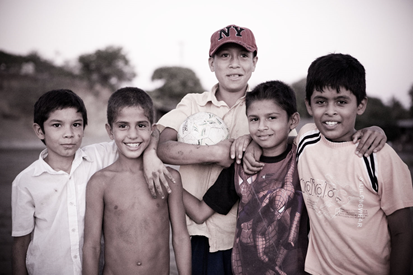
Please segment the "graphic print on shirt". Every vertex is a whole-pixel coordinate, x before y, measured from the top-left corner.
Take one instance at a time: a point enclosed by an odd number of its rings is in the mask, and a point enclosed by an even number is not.
[[[237,229],[235,238],[232,262],[235,274],[286,274],[283,270],[284,259],[286,259],[288,252],[297,246],[298,235],[300,223],[301,211],[303,204],[302,195],[300,191],[295,190],[293,183],[296,168],[295,159],[290,161],[288,169],[283,182],[279,181],[279,174],[265,172],[257,175],[248,175],[243,172],[241,166],[236,166],[235,180],[240,199]]]

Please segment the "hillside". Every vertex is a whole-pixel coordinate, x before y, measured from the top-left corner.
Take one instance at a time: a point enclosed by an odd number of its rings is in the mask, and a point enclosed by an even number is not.
[[[43,145],[34,134],[32,128],[33,118],[33,106],[40,95],[50,90],[57,89],[70,89],[79,95],[84,101],[88,112],[89,124],[86,129],[85,135],[84,144],[88,144],[92,142],[107,140],[107,136],[104,127],[106,120],[106,116],[105,112],[107,100],[112,92],[109,89],[98,85],[91,87],[88,81],[64,68],[55,66],[49,62],[42,59],[34,54],[26,56],[18,56],[5,53],[0,51],[0,143],[0,148],[21,148],[42,147]]]

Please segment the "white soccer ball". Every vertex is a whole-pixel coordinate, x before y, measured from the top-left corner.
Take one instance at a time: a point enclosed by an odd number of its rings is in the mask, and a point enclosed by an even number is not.
[[[183,142],[188,144],[207,145],[213,145],[223,140],[228,138],[229,134],[228,129],[223,120],[214,114],[206,112],[199,112],[188,117],[181,125],[178,131],[178,141]]]

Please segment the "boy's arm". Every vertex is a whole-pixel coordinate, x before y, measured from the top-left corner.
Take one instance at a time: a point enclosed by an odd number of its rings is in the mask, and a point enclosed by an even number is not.
[[[103,177],[99,176],[100,172],[97,173],[90,180],[87,185],[86,194],[86,206],[85,223],[84,236],[83,255],[82,274],[98,274],[100,250],[100,244],[102,232],[102,228],[104,205],[103,197],[104,191],[104,185],[101,181]]]
[[[177,141],[177,131],[168,127],[161,132],[158,148],[158,155],[165,163],[178,165],[195,164],[215,163],[224,167],[229,167],[233,161],[230,156],[230,148],[233,141],[231,138],[220,142],[214,145],[196,145],[183,143]]]
[[[174,182],[173,178],[164,164],[158,157],[157,153],[157,149],[159,140],[159,131],[154,126],[153,134],[152,132],[150,143],[144,152],[143,157],[144,169],[144,173],[146,181],[152,197],[156,198],[156,191],[160,195],[163,200],[165,197],[161,184],[164,185],[168,193],[172,192],[166,178],[167,178]]]
[[[26,264],[26,256],[28,247],[31,240],[31,234],[27,234],[27,235],[19,237],[14,237],[13,239],[12,254],[12,262],[13,274],[16,275],[25,275],[29,273],[27,273]]]
[[[354,133],[352,137],[353,143],[359,142],[355,152],[359,157],[363,157],[363,155],[366,157],[381,150],[386,143],[387,137],[384,131],[380,127],[376,126],[372,126],[370,127],[364,128]]]
[[[172,187],[173,191],[168,198],[168,205],[169,209],[171,226],[172,230],[172,240],[176,263],[179,274],[191,274],[191,246],[190,239],[186,224],[185,213],[183,202],[183,189],[180,177],[179,172],[170,168],[169,168],[175,179],[175,183]]]
[[[202,224],[204,222],[211,216],[216,212],[210,207],[202,200],[202,201],[197,198],[185,190],[183,190],[183,202],[185,207],[185,211],[188,216],[196,223],[198,224]]]
[[[396,211],[387,217],[391,240],[390,268],[390,274],[410,274],[411,263],[413,255],[413,238],[412,219],[409,208],[405,208]]]

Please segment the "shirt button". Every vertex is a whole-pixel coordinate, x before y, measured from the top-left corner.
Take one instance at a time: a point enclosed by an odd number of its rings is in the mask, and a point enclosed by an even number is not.
[[[76,255],[74,255],[74,257],[76,260],[78,256]]]
[[[75,232],[77,230],[74,228],[73,227],[72,232]]]

